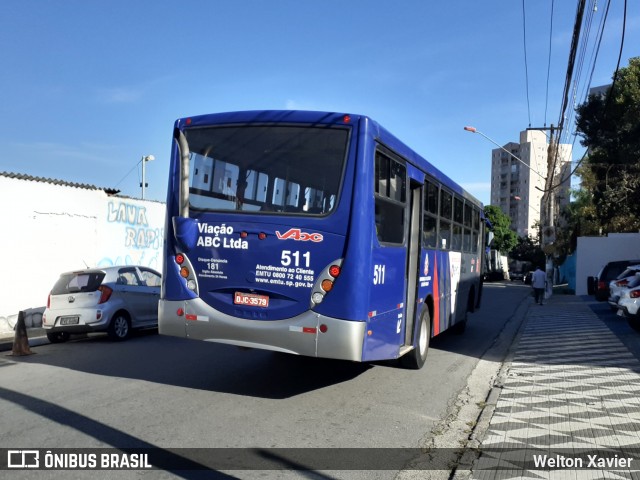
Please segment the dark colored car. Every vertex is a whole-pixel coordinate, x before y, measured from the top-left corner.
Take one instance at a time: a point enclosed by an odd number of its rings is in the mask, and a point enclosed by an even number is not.
[[[531,286],[533,274],[533,271],[529,271],[524,277],[524,283]]]
[[[511,281],[524,281],[524,276],[525,276],[523,272],[510,272],[510,277]]]
[[[588,293],[594,295],[597,301],[607,301],[610,295],[609,286],[610,282],[619,276],[631,265],[640,264],[640,260],[637,259],[633,260],[614,261],[607,263],[595,277],[589,277],[588,282]]]

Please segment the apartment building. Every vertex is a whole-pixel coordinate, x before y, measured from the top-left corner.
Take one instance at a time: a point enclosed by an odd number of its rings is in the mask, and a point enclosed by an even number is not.
[[[541,222],[542,202],[547,175],[549,146],[546,132],[539,130],[525,130],[520,133],[520,143],[510,142],[502,148],[492,149],[491,198],[491,204],[500,207],[504,213],[511,218],[512,228],[520,236],[537,236],[540,232],[533,227]],[[556,219],[563,206],[569,204],[570,172],[572,144],[559,144],[554,179],[555,184],[563,179],[562,185],[553,190],[554,210]]]

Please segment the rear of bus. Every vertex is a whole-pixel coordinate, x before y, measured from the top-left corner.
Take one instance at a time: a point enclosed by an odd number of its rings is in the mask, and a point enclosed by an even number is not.
[[[159,309],[159,330],[161,334],[320,357],[361,361],[366,324],[366,307],[347,286],[364,285],[369,267],[361,238],[371,238],[370,225],[358,211],[358,204],[367,189],[355,183],[359,117],[337,114],[306,112],[236,112],[179,119],[175,125],[167,203],[163,286]],[[348,250],[356,252],[344,261]]]

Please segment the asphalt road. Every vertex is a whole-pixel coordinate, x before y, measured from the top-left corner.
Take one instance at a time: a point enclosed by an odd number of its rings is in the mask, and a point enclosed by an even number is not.
[[[33,355],[22,357],[0,356],[0,448],[156,448],[170,456],[186,452],[172,449],[213,448],[315,449],[374,448],[414,449],[436,444],[439,435],[469,435],[453,425],[460,405],[460,395],[468,395],[464,403],[480,403],[492,385],[476,370],[479,360],[498,368],[519,326],[518,308],[530,293],[529,286],[497,283],[485,285],[482,309],[471,315],[464,335],[444,333],[431,341],[427,363],[421,371],[402,370],[395,362],[363,364],[308,358],[160,336],[153,332],[140,333],[122,344],[111,342],[105,335],[94,335],[65,343],[36,346]],[[355,478],[395,478],[403,475],[394,466],[393,470],[308,472],[264,471],[219,471],[214,478]],[[107,478],[195,478],[200,473],[208,479],[215,472],[155,472],[74,471],[74,477]],[[8,472],[12,478],[69,478],[69,471]],[[469,386],[473,379],[481,384],[469,398]],[[333,455],[339,450],[318,450],[319,455]]]

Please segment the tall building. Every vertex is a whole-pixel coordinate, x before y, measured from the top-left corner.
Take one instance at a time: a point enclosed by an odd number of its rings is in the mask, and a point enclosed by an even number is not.
[[[491,204],[500,207],[504,213],[510,217],[512,229],[520,236],[535,236],[540,233],[533,226],[541,221],[542,201],[547,177],[549,144],[545,132],[540,130],[525,130],[520,133],[520,143],[510,142],[502,148],[492,149],[491,198]],[[563,180],[562,185],[553,189],[554,212],[556,220],[563,206],[569,204],[570,172],[572,149],[572,144],[559,144],[554,177],[554,185]],[[522,161],[516,160],[513,155]]]

